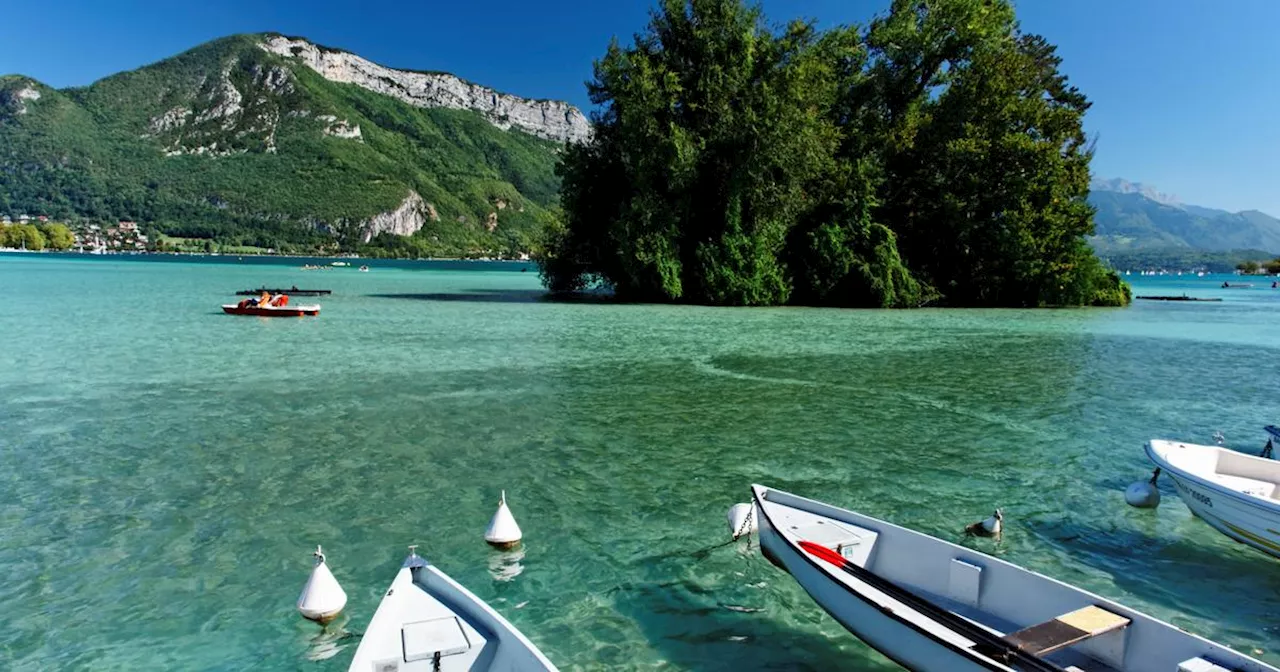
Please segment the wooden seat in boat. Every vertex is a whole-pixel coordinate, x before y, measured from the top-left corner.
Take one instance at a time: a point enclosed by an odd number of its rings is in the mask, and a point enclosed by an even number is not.
[[[1006,635],[1003,639],[1023,651],[1036,656],[1041,656],[1103,634],[1125,628],[1130,624],[1131,620],[1096,606],[1088,606],[1039,624],[1031,626]]]

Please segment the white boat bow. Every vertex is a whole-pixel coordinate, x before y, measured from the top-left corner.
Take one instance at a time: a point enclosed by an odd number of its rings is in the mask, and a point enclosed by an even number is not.
[[[1173,482],[1178,494],[1192,512],[1213,527],[1229,537],[1276,557],[1280,556],[1280,465],[1277,461],[1234,451],[1220,446],[1209,446],[1153,439],[1145,445],[1146,454]]]
[[[553,671],[557,669],[538,648],[496,611],[469,591],[415,553],[410,552],[367,627],[348,672],[453,672],[470,671],[525,672]]]

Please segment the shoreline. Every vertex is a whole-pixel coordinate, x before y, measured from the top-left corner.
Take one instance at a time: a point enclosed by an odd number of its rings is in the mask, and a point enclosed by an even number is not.
[[[155,264],[185,264],[203,266],[248,266],[301,273],[306,277],[318,271],[340,272],[349,271],[356,275],[360,266],[369,266],[374,272],[379,269],[428,270],[459,270],[468,269],[503,272],[526,273],[537,273],[536,265],[533,261],[488,260],[453,258],[410,259],[406,258],[346,258],[351,265],[336,267],[331,265],[338,258],[273,255],[177,254],[168,253],[100,254],[72,252],[0,250],[0,265],[7,261],[18,264],[20,260],[64,261],[80,264],[106,263]]]
[[[30,250],[18,248],[0,248],[0,254],[15,254],[58,255],[82,257],[178,257],[221,258],[234,257],[238,259],[247,257],[257,259],[321,259],[342,260],[347,259],[391,261],[440,261],[534,263],[533,259],[512,259],[481,257],[477,258],[465,257],[365,257],[354,254],[334,255],[303,255],[281,254],[170,252],[148,251],[117,251],[89,252],[73,250]]]

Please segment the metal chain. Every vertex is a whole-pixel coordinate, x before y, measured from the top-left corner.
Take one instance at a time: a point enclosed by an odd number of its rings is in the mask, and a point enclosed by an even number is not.
[[[738,539],[746,534],[749,534],[750,524],[754,515],[755,507],[753,503],[748,514],[744,519],[743,523],[739,527],[734,533],[734,539]]]

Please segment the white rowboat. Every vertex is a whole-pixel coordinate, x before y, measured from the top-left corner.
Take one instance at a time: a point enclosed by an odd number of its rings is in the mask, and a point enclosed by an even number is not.
[[[1194,514],[1228,537],[1280,558],[1280,466],[1277,461],[1234,451],[1218,446],[1208,446],[1153,439],[1145,445],[1146,454],[1174,483],[1177,493]]]
[[[905,668],[929,672],[993,670],[1160,672],[1252,672],[1278,669],[1101,597],[984,554],[857,513],[757,485],[752,488],[759,514],[760,549],[769,560],[791,574],[818,604],[856,636]]]
[[[441,672],[484,671],[522,672],[553,671],[557,669],[529,640],[497,612],[461,585],[411,551],[384,597],[367,628],[349,668],[349,672]]]

